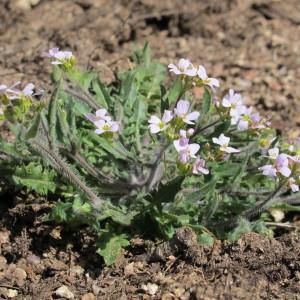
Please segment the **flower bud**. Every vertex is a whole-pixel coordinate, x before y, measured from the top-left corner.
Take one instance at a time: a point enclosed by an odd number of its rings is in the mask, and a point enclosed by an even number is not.
[[[194,133],[195,130],[193,128],[189,128],[187,131],[187,137],[191,137]]]

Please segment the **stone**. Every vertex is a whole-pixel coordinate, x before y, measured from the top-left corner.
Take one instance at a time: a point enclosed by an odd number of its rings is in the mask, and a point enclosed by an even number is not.
[[[92,293],[86,293],[88,294],[84,294],[81,298],[81,300],[94,300],[95,298],[94,294]]]
[[[63,297],[67,299],[73,299],[75,298],[74,295],[69,289],[66,285],[62,285],[62,286],[58,288],[55,292],[55,295],[61,297]]]

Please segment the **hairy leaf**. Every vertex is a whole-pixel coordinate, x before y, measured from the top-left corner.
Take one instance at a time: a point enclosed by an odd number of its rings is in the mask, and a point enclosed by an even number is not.
[[[129,246],[130,244],[128,240],[127,241],[127,236],[124,234],[115,235],[109,232],[101,235],[101,239],[97,244],[97,253],[103,257],[106,265],[109,266],[115,263],[116,259],[120,255],[123,248]]]

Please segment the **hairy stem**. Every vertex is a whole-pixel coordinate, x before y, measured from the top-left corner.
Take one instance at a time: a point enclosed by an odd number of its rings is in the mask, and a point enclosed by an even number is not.
[[[99,181],[99,177],[104,179],[106,181],[104,182],[100,182],[106,184],[119,189],[120,188],[127,191],[128,192],[130,186],[126,183],[118,180],[116,180],[103,173],[92,165],[82,156],[77,152],[73,154],[69,152],[66,154],[75,162],[84,169],[92,176]]]
[[[207,125],[200,128],[196,128],[195,132],[194,132],[193,136],[195,136],[200,133],[206,130],[207,129],[217,125],[220,121],[221,120],[217,120]]]
[[[244,212],[243,214],[235,216],[224,222],[223,221],[219,222],[215,222],[210,225],[213,227],[218,227],[222,226],[223,228],[230,229],[234,228],[238,223],[238,221],[241,217],[243,218],[250,219],[250,220],[257,216],[269,207],[271,203],[272,203],[279,199],[277,196],[281,193],[282,189],[285,185],[285,181],[278,185],[278,186],[265,200],[261,201],[254,207]]]
[[[156,160],[155,160],[154,164],[153,164],[145,183],[146,187],[147,192],[151,191],[155,184],[161,179],[162,175],[159,175],[158,173],[162,158],[166,150],[169,146],[169,144],[167,143],[160,148],[157,154]]]
[[[54,169],[70,181],[74,186],[78,188],[86,194],[90,201],[97,205],[104,201],[98,197],[79,177],[79,176],[74,173],[68,165],[59,155],[59,154],[49,148],[41,143],[35,140],[28,141],[35,151],[48,161],[50,162]]]
[[[96,110],[100,109],[101,107],[96,103],[92,97],[86,93],[82,91],[82,93],[79,93],[69,88],[65,88],[65,92],[69,94],[78,99],[87,104],[92,108]]]

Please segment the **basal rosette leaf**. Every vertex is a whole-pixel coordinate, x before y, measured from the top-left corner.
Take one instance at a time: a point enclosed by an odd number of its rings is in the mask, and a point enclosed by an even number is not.
[[[37,192],[39,194],[43,195],[47,195],[49,192],[54,193],[57,187],[55,181],[57,175],[55,171],[46,169],[39,164],[33,163],[28,163],[30,164],[17,167],[12,178],[14,183],[18,186],[25,186],[28,190]]]
[[[97,253],[102,256],[104,260],[106,265],[109,266],[113,265],[118,257],[121,253],[123,248],[129,246],[130,244],[125,234],[115,234],[110,232],[105,233],[107,232],[101,234],[97,244]]]

